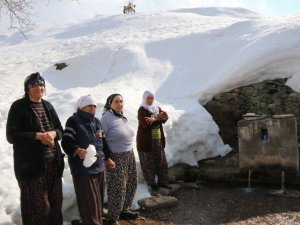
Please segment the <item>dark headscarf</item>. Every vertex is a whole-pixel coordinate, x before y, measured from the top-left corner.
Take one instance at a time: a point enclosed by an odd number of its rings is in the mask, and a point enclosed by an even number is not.
[[[123,112],[122,114],[117,112],[111,108],[111,105],[113,101],[116,96],[121,96],[122,98],[122,95],[116,93],[111,95],[107,98],[106,103],[104,106],[103,112],[102,115],[103,115],[108,111],[114,112],[113,113],[114,115],[118,117],[125,118],[125,119],[127,118],[123,116]]]
[[[116,96],[122,96],[119,94],[114,93],[116,94],[112,94],[108,97],[104,106],[103,112],[102,116],[104,114],[112,108],[110,106]]]
[[[41,76],[39,72],[35,72],[37,73],[32,73],[31,75],[27,76],[27,77],[24,82],[24,90],[26,95],[29,89],[30,85],[37,84],[43,84],[45,87],[45,81],[43,77]]]

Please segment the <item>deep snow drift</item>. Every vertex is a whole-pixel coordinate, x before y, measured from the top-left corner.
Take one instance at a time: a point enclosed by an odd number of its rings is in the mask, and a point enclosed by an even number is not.
[[[8,110],[12,102],[23,96],[23,82],[25,77],[33,72],[40,71],[46,79],[47,99],[54,105],[63,124],[74,111],[75,103],[79,96],[90,93],[99,100],[97,116],[101,116],[103,106],[107,97],[112,93],[121,93],[125,101],[125,113],[132,125],[137,129],[137,110],[141,102],[144,90],[149,89],[156,93],[157,103],[169,113],[170,120],[164,125],[167,138],[166,154],[170,165],[180,162],[196,165],[197,160],[229,152],[231,148],[223,143],[218,133],[218,128],[209,114],[201,105],[218,93],[240,86],[270,78],[289,77],[288,85],[296,91],[300,91],[299,79],[300,65],[300,15],[274,19],[263,17],[243,9],[209,8],[207,9],[185,9],[174,12],[140,13],[133,15],[118,15],[106,17],[100,16],[87,21],[57,24],[40,24],[33,30],[26,32],[27,40],[23,40],[21,33],[10,31],[1,32],[0,39],[0,77],[1,81],[0,98],[0,169],[1,173],[0,198],[0,224],[20,223],[19,191],[13,172],[12,146],[6,142],[5,129]],[[75,198],[69,169],[67,166],[64,175],[64,212],[66,221],[76,213],[74,205]],[[149,195],[145,186],[140,184],[136,199]],[[61,71],[55,70],[54,63],[66,62],[69,66]],[[140,181],[142,184],[142,177],[140,173]]]

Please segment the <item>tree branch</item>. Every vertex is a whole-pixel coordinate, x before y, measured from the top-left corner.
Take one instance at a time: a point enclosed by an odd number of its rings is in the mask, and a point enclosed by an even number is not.
[[[10,27],[12,28],[16,28],[20,30],[32,27],[33,23],[31,20],[32,15],[30,11],[33,7],[34,0],[0,0],[0,7],[1,13],[5,14],[9,17],[10,21]]]

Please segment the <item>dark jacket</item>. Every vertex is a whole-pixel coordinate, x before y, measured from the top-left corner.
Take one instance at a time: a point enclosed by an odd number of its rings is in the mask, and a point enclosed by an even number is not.
[[[40,141],[35,139],[36,133],[41,131],[41,124],[35,115],[28,97],[21,98],[13,103],[9,111],[6,129],[6,134],[8,142],[13,144],[14,156],[14,165],[15,175],[18,180],[28,180],[37,178],[43,175],[45,171],[45,167],[44,152],[43,153],[44,145]],[[56,112],[52,105],[47,100],[42,100],[43,105],[50,122],[51,130],[56,131],[55,145],[56,145],[60,170],[60,175],[61,177],[64,167],[63,155],[58,142],[62,137],[63,128],[62,127]]]
[[[166,145],[163,129],[162,123],[164,123],[168,120],[160,121],[154,121],[151,125],[146,123],[145,117],[151,117],[151,113],[146,109],[142,106],[141,106],[138,111],[138,120],[139,122],[138,127],[136,140],[137,144],[137,150],[140,152],[150,152],[152,147],[152,128],[157,126],[158,125],[160,126],[161,136],[162,147],[165,148],[165,143]],[[163,112],[160,107],[158,112]]]
[[[105,158],[109,158],[109,149],[105,141],[101,125],[100,120],[93,115],[78,109],[77,113],[75,113],[67,120],[63,138],[62,143],[63,150],[68,154],[68,159],[72,175],[78,175],[97,174],[105,170]],[[87,149],[89,145],[94,145],[96,149],[97,154],[97,158],[96,162],[86,169],[83,164],[83,160],[78,157],[74,155],[76,149],[79,148]]]

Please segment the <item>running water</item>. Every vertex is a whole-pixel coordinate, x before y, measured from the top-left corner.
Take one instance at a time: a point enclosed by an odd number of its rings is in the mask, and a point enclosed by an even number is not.
[[[281,175],[281,190],[283,194],[285,191],[285,185],[284,187],[285,179],[285,174],[284,170],[282,170]]]
[[[252,171],[253,170],[249,169],[248,176],[248,189],[251,190],[251,177]]]
[[[281,189],[279,190],[273,190],[269,192],[270,195],[279,196],[286,196],[285,187],[285,172],[283,169],[281,172]]]
[[[252,191],[251,186],[251,177],[252,171],[253,170],[249,169],[248,174],[248,187],[243,189],[245,192],[251,192]]]

